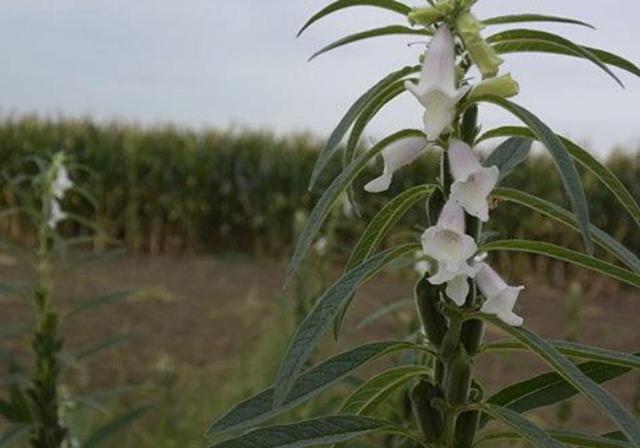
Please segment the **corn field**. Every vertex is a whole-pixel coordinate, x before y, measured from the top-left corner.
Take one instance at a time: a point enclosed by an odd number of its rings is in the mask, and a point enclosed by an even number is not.
[[[2,208],[14,205],[17,197],[7,181],[28,156],[63,150],[74,161],[86,168],[86,174],[75,181],[88,195],[69,197],[64,207],[79,216],[96,219],[105,235],[123,242],[130,252],[155,254],[190,252],[238,252],[279,257],[288,255],[298,227],[318,196],[307,190],[309,176],[322,140],[309,135],[276,136],[268,132],[245,130],[205,130],[197,132],[169,126],[146,128],[121,123],[99,124],[89,120],[45,120],[33,116],[0,122],[0,155],[2,162]],[[334,248],[347,247],[363,229],[364,224],[389,198],[411,186],[435,177],[438,170],[436,153],[424,157],[423,163],[404,168],[406,175],[398,177],[389,192],[379,195],[361,195],[361,186],[377,174],[379,167],[371,165],[356,182],[355,194],[357,209],[365,220],[343,207],[333,221]],[[496,210],[503,219],[494,219],[502,228],[490,229],[506,235],[579,245],[579,234],[528,211],[526,220],[514,218],[521,208],[513,204],[503,204]],[[584,180],[593,223],[640,253],[640,235],[632,233],[631,218],[621,215],[604,189],[597,188],[597,179],[585,175]],[[504,186],[520,189],[566,206],[559,180],[553,170],[552,161],[545,156],[533,154],[524,167],[506,179]],[[606,162],[619,177],[640,201],[640,151],[632,150],[613,152]],[[28,241],[29,237],[16,217],[3,217],[0,222],[0,232],[14,239]],[[418,209],[404,219],[406,231],[416,230],[421,218]],[[66,234],[82,236],[82,225],[68,221],[61,227]],[[338,156],[325,178],[329,179],[340,169]],[[105,242],[98,240],[92,243],[98,247]]]

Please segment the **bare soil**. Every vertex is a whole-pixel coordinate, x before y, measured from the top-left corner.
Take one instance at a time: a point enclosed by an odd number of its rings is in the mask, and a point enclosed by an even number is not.
[[[167,357],[176,363],[220,373],[222,379],[231,366],[250,356],[264,330],[274,319],[275,308],[271,302],[283,300],[282,283],[285,265],[279,262],[199,256],[178,257],[127,257],[111,260],[61,276],[56,287],[57,299],[63,308],[107,292],[131,289],[136,291],[128,300],[79,315],[65,322],[65,343],[71,352],[82,350],[100,338],[131,331],[135,337],[127,344],[95,359],[84,376],[86,385],[109,384],[115,381],[140,382],[157,370],[158,363]],[[640,350],[640,295],[608,282],[597,282],[587,275],[581,279],[584,290],[579,341],[614,349],[636,351]],[[527,326],[545,337],[562,338],[566,336],[568,306],[566,291],[550,288],[544,280],[531,278],[523,282],[528,287],[521,297],[517,311],[524,317]],[[513,380],[526,378],[544,370],[544,365],[532,357],[512,352],[504,355],[486,354],[477,359],[475,371],[490,393]],[[359,293],[348,321],[352,323],[384,304],[411,297],[413,279],[388,275],[371,280]],[[347,325],[347,334],[336,351],[354,343],[369,339],[401,338],[406,334],[409,316],[405,314],[381,321],[362,331]],[[586,401],[577,400],[571,425],[593,429],[611,429],[607,420]],[[29,322],[31,305],[24,299],[5,297],[0,299],[1,323]],[[607,385],[627,406],[632,407],[640,386],[637,376],[630,374]],[[28,275],[3,258],[0,275],[4,281],[24,280]],[[540,417],[553,422],[555,412],[546,409]],[[488,337],[493,338],[501,335],[489,330]]]

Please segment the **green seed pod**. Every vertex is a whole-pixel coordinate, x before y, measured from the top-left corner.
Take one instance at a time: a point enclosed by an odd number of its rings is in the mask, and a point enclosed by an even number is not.
[[[451,406],[457,406],[465,404],[468,399],[471,380],[471,360],[464,347],[461,344],[452,359],[448,362],[445,383],[445,395],[447,403]]]
[[[433,407],[432,402],[433,398],[441,398],[443,395],[440,389],[436,386],[425,380],[421,380],[417,385],[412,388],[410,396],[411,400],[413,414],[416,424],[423,435],[426,442],[431,443],[436,442],[442,433],[443,427],[443,423],[442,416],[439,410]]]
[[[476,319],[470,320],[463,323],[461,333],[460,340],[469,355],[475,355],[478,351],[481,345],[484,332],[484,324],[482,320]]]
[[[437,347],[439,347],[447,330],[446,320],[439,310],[438,303],[440,299],[439,289],[429,283],[426,274],[417,284],[415,290],[416,303],[420,319],[428,339],[433,344]]]
[[[461,138],[463,141],[471,146],[473,146],[480,129],[477,123],[478,113],[478,105],[473,105],[464,113],[462,117],[461,128]]]
[[[477,411],[467,411],[462,413],[457,417],[455,430],[453,448],[471,448],[473,444],[478,427],[481,412]]]

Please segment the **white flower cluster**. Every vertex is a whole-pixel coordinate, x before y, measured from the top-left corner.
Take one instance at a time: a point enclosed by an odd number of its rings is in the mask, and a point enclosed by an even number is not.
[[[55,229],[58,223],[66,218],[67,214],[62,210],[61,203],[67,191],[73,187],[73,183],[65,166],[61,162],[55,166],[55,175],[50,187],[50,196],[48,204],[48,217],[47,224],[51,229]]]
[[[489,195],[497,184],[499,171],[496,166],[484,167],[467,144],[457,139],[451,139],[448,146],[447,153],[452,179],[450,194],[435,225],[426,229],[421,238],[423,254],[435,263],[422,262],[417,269],[430,272],[429,281],[435,285],[446,284],[445,294],[458,306],[463,306],[469,293],[469,279],[474,279],[485,299],[480,311],[495,315],[510,325],[520,326],[524,321],[512,311],[522,287],[508,286],[492,268],[477,256],[478,246],[473,237],[465,233],[465,212],[485,222],[489,219]],[[435,33],[425,55],[420,79],[417,85],[407,81],[406,87],[425,108],[424,121],[426,137],[413,137],[400,140],[383,150],[384,170],[381,176],[368,183],[365,188],[369,193],[388,190],[394,171],[412,162],[424,151],[433,146],[444,131],[449,129],[454,118],[456,104],[469,92],[470,86],[456,87],[454,38],[447,25],[443,25]]]

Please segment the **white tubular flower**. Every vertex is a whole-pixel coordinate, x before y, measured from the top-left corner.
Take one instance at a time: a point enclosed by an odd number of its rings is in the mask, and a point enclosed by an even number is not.
[[[62,165],[57,169],[55,178],[51,186],[51,190],[53,197],[58,199],[62,199],[67,191],[73,186],[73,183],[69,176],[67,169]]]
[[[390,186],[394,172],[400,168],[409,164],[415,160],[428,146],[428,141],[423,137],[416,136],[405,138],[398,140],[391,144],[382,151],[382,155],[384,162],[384,169],[382,175],[374,179],[365,185],[364,189],[368,192],[374,193],[386,191]]]
[[[477,250],[477,246],[473,238],[465,234],[465,220],[463,210],[450,199],[444,206],[436,225],[429,228],[423,233],[421,241],[424,254],[437,261],[437,272],[429,278],[430,283],[438,285],[446,282],[455,281],[448,288],[453,295],[452,299],[460,301],[462,286],[459,279],[454,280],[457,276],[472,277],[477,273],[477,267],[470,265],[468,261]]]
[[[412,93],[425,108],[424,122],[427,136],[430,141],[435,141],[440,135],[451,123],[454,117],[454,107],[469,90],[471,86],[466,86],[459,89],[456,88],[455,59],[455,53],[454,38],[447,25],[442,25],[435,33],[426,52],[422,67],[420,79],[417,85],[409,81],[404,82],[406,89]]]
[[[513,326],[521,326],[523,323],[523,318],[512,312],[521,290],[523,290],[525,286],[509,286],[504,281],[488,264],[482,262],[482,266],[476,277],[476,282],[480,290],[486,299],[480,311],[489,314],[495,315],[507,324]]]
[[[469,289],[468,276],[466,275],[459,275],[448,281],[445,291],[446,295],[453,300],[454,303],[458,306],[463,306],[469,293],[470,287]]]
[[[60,202],[56,199],[52,199],[49,205],[49,214],[47,224],[51,229],[55,229],[58,223],[63,220],[66,219],[67,215],[61,208]]]
[[[466,212],[484,222],[489,219],[489,207],[488,196],[495,187],[498,181],[499,171],[497,166],[483,167],[468,145],[461,141],[455,139],[451,141],[448,153],[451,171],[454,181],[451,187],[451,199],[466,210]]]

